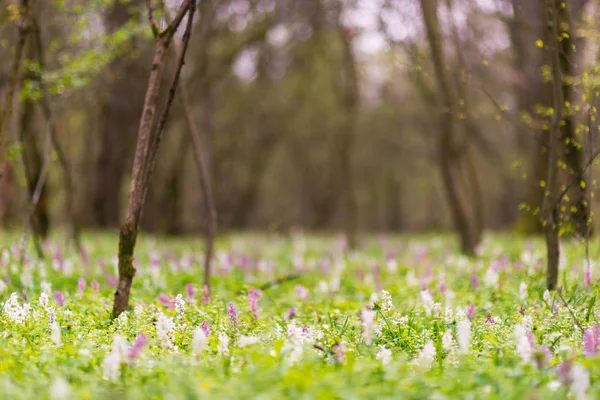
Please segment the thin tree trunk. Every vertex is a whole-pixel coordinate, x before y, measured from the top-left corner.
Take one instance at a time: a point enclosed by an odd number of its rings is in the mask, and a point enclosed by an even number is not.
[[[343,129],[344,128],[341,151],[341,169],[346,212],[345,227],[345,234],[349,250],[353,250],[356,248],[358,239],[358,206],[357,202],[352,161],[354,153],[359,97],[358,80],[356,68],[356,61],[352,46],[352,40],[350,32],[339,24],[338,28],[342,44],[343,55],[342,59],[344,71],[343,100],[343,106],[345,111]]]
[[[24,49],[29,32],[29,0],[20,0],[19,7],[19,21],[17,22],[18,38],[10,68],[8,88],[7,88],[3,105],[0,111],[0,185],[7,184],[9,164],[7,157],[8,145],[11,139],[9,134],[12,118],[15,92],[18,84]],[[4,190],[0,197],[0,206],[5,207],[8,202]],[[4,220],[6,210],[2,209],[0,213]]]
[[[559,30],[558,25],[559,21],[557,7],[560,8],[560,0],[545,0],[545,10],[546,20],[549,30],[549,46],[551,54],[552,81],[554,113],[549,134],[546,190],[542,205],[543,222],[547,254],[547,286],[549,290],[553,290],[557,287],[560,249],[556,216],[558,188],[558,168],[559,154],[558,150],[561,124],[563,119],[563,110],[564,104],[560,58],[560,45],[558,41]]]
[[[467,206],[459,188],[460,180],[460,175],[458,159],[462,150],[457,148],[455,141],[456,131],[457,99],[449,77],[446,72],[446,66],[444,58],[442,41],[437,10],[433,1],[429,0],[420,0],[421,7],[425,24],[436,76],[441,93],[443,111],[440,120],[440,139],[438,143],[438,160],[440,164],[442,179],[449,203],[455,227],[460,237],[461,247],[462,252],[468,255],[474,255],[477,243],[473,228],[467,212]]]
[[[154,6],[152,0],[148,0],[147,5],[149,21],[155,37],[155,50],[138,133],[138,139],[134,159],[131,183],[131,187],[125,219],[120,229],[118,261],[119,277],[118,287],[114,297],[113,312],[113,317],[120,315],[128,306],[131,287],[136,270],[133,261],[134,252],[139,228],[139,223],[148,187],[149,179],[152,173],[157,152],[177,87],[193,24],[193,17],[195,10],[195,2],[191,0],[186,0],[180,7],[175,19],[161,33],[154,14]],[[187,25],[183,38],[183,45],[165,107],[161,115],[155,132],[152,131],[161,78],[169,45],[175,32],[186,14],[188,15]]]

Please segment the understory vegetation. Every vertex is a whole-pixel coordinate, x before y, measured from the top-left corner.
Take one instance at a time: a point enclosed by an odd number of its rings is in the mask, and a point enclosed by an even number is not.
[[[560,263],[561,289],[547,292],[543,242],[496,235],[484,238],[476,260],[459,255],[458,244],[445,236],[377,236],[364,241],[358,251],[346,253],[343,239],[297,235],[286,236],[246,235],[223,237],[217,244],[211,292],[201,286],[203,250],[198,239],[141,238],[136,257],[137,275],[132,289],[130,309],[111,320],[111,308],[117,277],[114,235],[87,235],[83,257],[73,255],[60,240],[43,244],[53,259],[42,262],[21,253],[18,240],[5,239],[0,264],[0,397],[5,398],[244,398],[544,398],[593,398],[600,395],[600,364],[596,355],[600,344],[597,273],[580,243],[567,242]],[[593,243],[588,253],[593,260],[600,249]]]

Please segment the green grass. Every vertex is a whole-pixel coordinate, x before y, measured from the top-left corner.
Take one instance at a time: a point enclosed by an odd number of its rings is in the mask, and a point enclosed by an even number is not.
[[[562,294],[568,308],[556,294],[546,294],[542,243],[509,236],[487,236],[477,259],[465,259],[456,253],[454,242],[447,236],[371,237],[360,251],[344,257],[338,238],[237,235],[219,241],[210,304],[202,304],[201,275],[202,241],[198,239],[141,238],[136,254],[138,267],[131,298],[131,310],[118,320],[110,320],[117,235],[104,233],[85,236],[90,265],[68,251],[62,237],[45,247],[52,259],[42,262],[28,257],[23,265],[11,245],[19,241],[17,236],[3,237],[5,248],[0,271],[6,287],[0,293],[0,302],[6,302],[13,291],[18,294],[19,307],[30,305],[23,322],[12,320],[11,304],[2,307],[0,318],[0,398],[13,399],[42,397],[127,399],[190,398],[330,399],[335,398],[466,398],[477,399],[568,398],[583,384],[559,383],[559,366],[569,362],[586,369],[590,377],[589,398],[600,396],[600,364],[597,357],[584,355],[581,327],[586,330],[598,325],[598,272],[592,264],[592,285],[584,289],[585,249],[580,243],[566,243],[561,269]],[[117,379],[106,379],[104,370],[115,336],[124,338],[130,347],[141,332],[149,339],[134,362],[125,357]],[[251,314],[247,292],[291,273],[299,276],[263,290],[259,303],[259,319]],[[206,347],[200,354],[192,355],[193,333],[204,321],[211,326]],[[365,337],[362,315],[369,304],[376,313],[372,344]],[[461,352],[457,343],[460,320],[470,322],[470,342],[466,352]],[[188,303],[182,313],[168,307],[158,299],[161,293],[173,300],[180,293]],[[523,346],[532,353],[516,350],[515,326],[519,323],[531,335]],[[156,327],[167,316],[176,327],[161,339]],[[429,313],[424,305],[421,289],[426,287],[435,303]],[[47,307],[40,303],[43,282],[52,284]],[[60,330],[60,345],[52,339],[52,307]],[[429,341],[436,352],[430,364],[425,361],[422,350]],[[232,325],[226,309],[230,302],[238,311],[238,325]],[[190,282],[196,287],[195,304],[188,302],[185,288]],[[389,310],[381,298],[380,288],[390,293],[393,307]],[[54,292],[60,290],[66,302],[63,308],[56,303]],[[308,289],[308,299],[297,298],[296,286]],[[593,261],[600,252],[595,243],[589,250]],[[86,278],[86,291],[78,291],[78,279]],[[469,305],[476,306],[471,320],[466,313]],[[100,283],[98,293],[90,285],[92,279]],[[222,340],[226,337],[230,343],[223,352]],[[295,308],[295,318],[288,318],[290,308]],[[528,286],[525,292],[519,289],[523,281]],[[381,350],[389,349],[389,361]]]

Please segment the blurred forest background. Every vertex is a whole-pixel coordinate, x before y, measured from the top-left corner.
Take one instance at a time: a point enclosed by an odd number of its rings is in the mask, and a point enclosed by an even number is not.
[[[560,208],[566,232],[589,234],[596,182],[593,176],[598,123],[595,118],[600,85],[598,3],[594,0],[557,1],[559,75],[554,74],[552,41],[545,2],[536,0],[200,0],[180,85],[187,92],[188,110],[176,100],[158,154],[140,227],[152,233],[185,234],[203,231],[207,223],[188,118],[197,126],[212,186],[220,231],[247,229],[285,231],[299,227],[319,231],[419,231],[458,228],[467,247],[486,229],[514,229],[522,233],[538,233],[548,162],[548,139],[556,109],[556,86],[561,90],[559,184],[566,191]],[[41,235],[76,218],[83,229],[118,228],[125,209],[140,117],[152,61],[153,42],[144,0],[0,0],[0,91],[4,120],[0,120],[7,161],[0,185],[0,220],[4,228],[22,227],[41,173],[47,173],[34,214]],[[168,58],[160,98],[166,97],[176,58],[174,52]],[[31,16],[24,22],[22,4],[29,3]],[[14,56],[26,31],[21,55]],[[166,5],[176,11],[179,1],[168,1]]]

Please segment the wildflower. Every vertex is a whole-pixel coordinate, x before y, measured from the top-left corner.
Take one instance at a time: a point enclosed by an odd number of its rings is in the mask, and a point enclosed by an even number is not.
[[[81,277],[78,281],[78,290],[81,294],[82,293],[85,291],[86,287],[86,282],[85,278]]]
[[[99,283],[95,280],[94,279],[91,283],[92,288],[97,292],[99,291]]]
[[[176,310],[178,319],[182,319],[185,308],[186,303],[181,294],[178,294],[175,299],[174,302],[174,306]]]
[[[22,307],[19,303],[17,293],[12,293],[9,298],[4,304],[3,311],[10,320],[17,323],[22,324],[29,318],[30,305],[26,303]]]
[[[198,357],[204,350],[206,346],[207,342],[207,335],[204,329],[201,326],[200,328],[196,327],[193,332],[192,345],[192,352],[194,356]]]
[[[433,298],[428,290],[422,290],[421,293],[421,299],[423,303],[423,305],[428,316],[432,315],[432,311],[434,306],[434,302]]]
[[[59,378],[55,378],[50,388],[50,398],[53,399],[60,400],[70,398],[71,394],[71,388],[68,382],[63,378]]]
[[[221,355],[227,356],[229,353],[229,344],[230,340],[226,333],[222,332],[219,335],[219,343],[217,349],[218,354]]]
[[[447,291],[447,285],[443,280],[439,285],[438,287],[439,291],[443,294]]]
[[[471,283],[473,287],[476,291],[479,285],[479,279],[477,275],[476,274],[472,274],[471,277]]]
[[[571,368],[570,374],[571,382],[571,390],[576,400],[583,400],[588,398],[586,393],[589,387],[590,383],[590,375],[588,371],[582,365],[576,365]]]
[[[372,343],[373,338],[376,327],[375,319],[376,313],[375,311],[365,308],[362,313],[363,327],[363,334],[366,344],[369,345]]]
[[[516,351],[520,356],[523,363],[527,363],[531,359],[532,351],[532,347],[526,331],[524,327],[520,324],[516,324],[514,330],[514,335],[516,347]]]
[[[335,344],[331,349],[333,353],[335,363],[339,364],[343,362],[345,357],[345,353],[346,347],[342,344]]]
[[[113,338],[112,348],[112,352],[114,352],[118,354],[121,361],[121,362],[125,362],[126,359],[127,361],[128,353],[128,345],[124,337],[118,334],[116,334]]]
[[[158,339],[160,340],[163,347],[169,348],[173,347],[170,337],[170,332],[176,327],[172,319],[168,317],[161,313],[159,313],[157,320],[156,326],[157,334]]]
[[[45,281],[43,281],[40,286],[41,286],[41,288],[44,293],[49,294],[51,293],[51,289],[52,285],[49,283]]]
[[[248,299],[250,311],[253,317],[257,319],[260,319],[260,315],[258,303],[259,297],[259,291],[258,291],[254,289],[250,289],[248,292]]]
[[[290,320],[294,318],[296,314],[296,309],[297,308],[293,307],[289,309],[287,313],[287,318]]]
[[[592,279],[592,275],[591,270],[588,266],[585,271],[584,278],[584,288],[587,290],[591,284]]]
[[[205,284],[203,287],[203,301],[202,299],[203,304],[209,304],[210,302],[210,291],[208,285]]]
[[[521,300],[521,301],[525,301],[525,300],[527,297],[527,285],[525,282],[521,282],[520,286],[519,287],[519,296]]]
[[[495,321],[492,316],[492,314],[493,313],[489,312],[487,314],[486,322],[485,320],[486,323],[490,323],[494,324],[495,322]]]
[[[194,299],[196,291],[194,285],[191,283],[189,283],[185,285],[186,290],[186,294],[189,301],[191,301]]]
[[[442,339],[442,345],[444,350],[449,351],[452,349],[453,345],[453,339],[451,331],[448,330],[443,334]]]
[[[46,309],[48,306],[49,299],[47,294],[44,292],[42,292],[38,300],[39,305],[43,308]]]
[[[598,338],[594,329],[587,329],[583,335],[583,345],[586,357],[592,357],[596,355],[598,344]]]
[[[567,360],[559,365],[557,369],[558,378],[561,384],[566,385],[564,386],[570,385],[571,381],[571,374],[572,364],[571,360]]]
[[[228,315],[230,319],[230,325],[237,325],[238,323],[237,317],[238,313],[236,309],[232,303],[228,303],[227,310],[228,308]]]
[[[383,347],[385,346],[380,346],[379,350],[376,354],[376,359],[380,361],[384,366],[389,364],[391,360],[392,356],[392,352],[390,349]]]
[[[446,308],[445,315],[444,319],[447,324],[451,324],[454,320],[453,310],[450,308]]]
[[[51,324],[51,338],[54,343],[57,347],[61,345],[61,330],[59,324],[55,321],[54,320]]]
[[[55,291],[54,293],[55,299],[57,303],[60,307],[64,307],[65,305],[64,297],[61,291]]]
[[[201,327],[207,337],[210,335],[210,326],[208,322],[207,321],[203,321],[201,325]]]
[[[288,326],[288,337],[285,346],[286,349],[290,349],[288,356],[288,361],[290,364],[294,364],[300,360],[302,356],[304,348],[303,347],[305,339],[302,328],[296,326],[294,322],[291,322]]]
[[[166,294],[162,293],[160,293],[158,297],[160,302],[165,306],[167,306],[170,310],[174,308],[174,301],[169,298]]]
[[[8,286],[4,281],[5,280],[0,279],[0,293],[1,293],[7,290]]]
[[[295,286],[296,296],[297,298],[302,301],[307,301],[309,296],[309,292],[308,289],[307,289],[301,285],[297,285]]]
[[[381,305],[382,311],[387,312],[389,312],[393,307],[391,295],[386,290],[382,290],[381,293]]]
[[[459,349],[459,353],[463,354],[467,354],[470,348],[471,332],[471,322],[465,319],[458,322],[457,327],[457,338]]]
[[[485,277],[484,275],[484,280],[485,284],[489,287],[493,287],[497,286],[499,279],[499,275],[495,270],[494,268],[490,267],[487,271]]]
[[[241,348],[249,346],[257,343],[260,341],[258,337],[254,336],[247,336],[243,335],[239,337],[238,342],[238,346]]]
[[[429,368],[433,362],[436,354],[436,351],[433,343],[430,339],[425,345],[415,360],[416,364],[424,368]]]
[[[104,379],[111,380],[117,380],[120,376],[121,360],[118,354],[111,351],[105,358],[102,365],[103,369],[103,375]]]
[[[550,292],[546,289],[543,294],[543,299],[546,303],[550,305],[551,301],[551,299]]]
[[[130,361],[134,361],[141,353],[142,348],[146,345],[148,341],[148,336],[143,333],[139,333],[133,345],[129,350],[128,355],[128,357]]]

